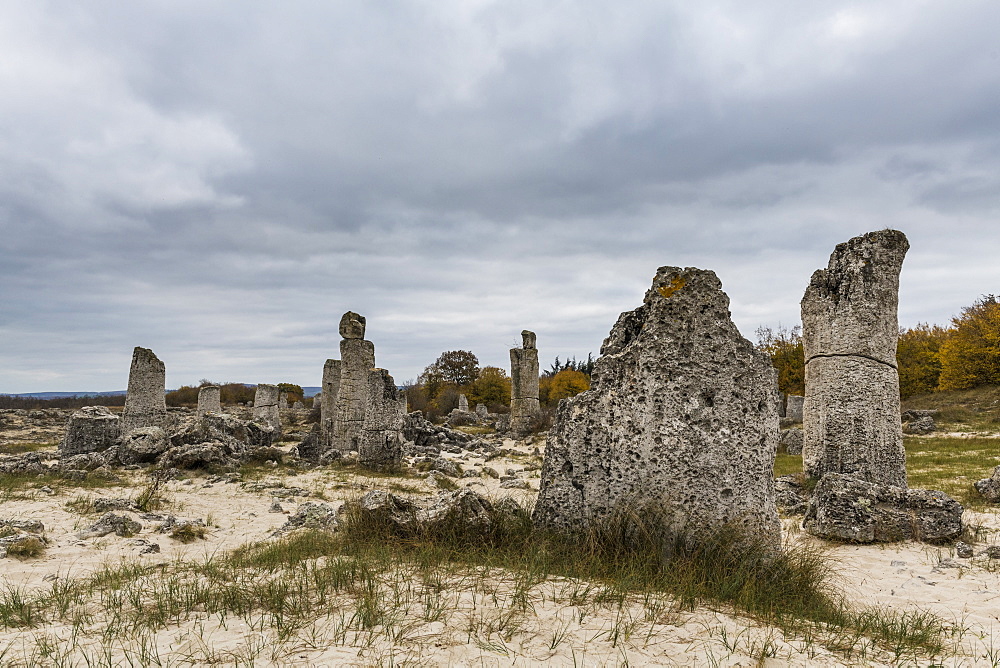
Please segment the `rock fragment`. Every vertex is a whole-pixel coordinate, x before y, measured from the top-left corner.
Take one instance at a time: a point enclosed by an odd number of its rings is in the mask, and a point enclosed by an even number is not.
[[[221,390],[218,386],[206,385],[200,388],[198,393],[197,416],[200,417],[209,412],[221,412]]]
[[[115,444],[121,433],[121,425],[119,417],[103,406],[88,406],[74,412],[67,423],[66,434],[59,448],[60,457],[65,458],[75,455],[102,451]]]

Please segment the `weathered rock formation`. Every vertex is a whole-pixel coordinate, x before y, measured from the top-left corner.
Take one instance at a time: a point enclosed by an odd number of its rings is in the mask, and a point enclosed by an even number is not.
[[[809,533],[824,538],[854,543],[889,542],[912,539],[932,543],[950,541],[959,537],[962,530],[962,506],[943,492],[876,484],[847,475],[836,473],[826,473],[817,485],[807,508],[803,526]]]
[[[137,347],[134,349],[130,371],[125,405],[121,420],[121,434],[126,435],[136,428],[154,426],[164,426],[168,423],[165,399],[165,366],[150,349]]]
[[[289,406],[288,401],[288,392],[279,392],[278,406],[279,410],[288,410]]]
[[[271,426],[276,435],[281,433],[281,422],[279,406],[279,389],[276,385],[270,384],[259,384],[256,389],[252,414],[254,419],[262,421]]]
[[[621,315],[605,341],[594,371],[591,389],[560,403],[548,440],[533,522],[542,526],[576,530],[634,510],[660,516],[668,528],[695,542],[729,523],[777,548],[781,540],[772,477],[778,434],[778,398],[776,374],[768,358],[742,337],[729,317],[729,300],[714,272],[692,268],[660,267],[641,307]]]
[[[785,405],[785,413],[784,417],[790,421],[800,423],[803,421],[804,396],[796,395],[787,395]]]
[[[518,437],[528,435],[536,425],[541,412],[539,398],[539,372],[538,351],[536,347],[536,334],[525,329],[522,333],[522,347],[510,350],[512,389],[510,427],[511,432]]]
[[[905,456],[902,441],[898,374],[896,364],[898,281],[903,260],[909,245],[902,231],[884,230],[859,236],[837,246],[826,269],[815,271],[801,303],[806,374],[806,395],[803,416],[804,430],[803,461],[806,472],[817,479],[829,472],[842,473],[877,484],[906,487]]]
[[[371,369],[368,374],[367,391],[367,402],[358,450],[359,454],[359,463],[365,467],[379,469],[391,469],[397,466],[401,460],[403,439],[402,431],[403,423],[403,412],[399,402],[398,391],[391,375],[385,369]]]
[[[458,403],[458,410],[465,412],[469,412],[469,403],[467,398],[465,394],[459,394]]]
[[[217,386],[206,385],[199,388],[197,414],[199,417],[203,415],[207,412],[221,412],[221,389]]]
[[[159,427],[144,427],[133,430],[129,435],[123,437],[116,454],[118,461],[127,465],[153,462],[171,447],[171,443],[165,431]]]
[[[475,412],[477,416],[480,420],[487,418],[489,414],[487,406],[484,404],[477,404],[476,407]]]
[[[993,470],[991,477],[980,480],[973,484],[975,488],[984,498],[993,503],[1000,502],[1000,465]]]
[[[343,338],[340,344],[341,360],[340,386],[337,393],[335,413],[331,442],[333,448],[341,451],[358,450],[364,425],[365,413],[368,401],[369,373],[375,366],[375,353],[373,343],[364,339],[366,321],[364,317],[352,312],[348,312],[343,315],[340,325],[340,332]]]
[[[121,433],[121,426],[119,417],[103,406],[89,406],[80,409],[72,414],[68,422],[65,437],[60,445],[59,452],[61,458],[68,457],[79,454],[101,451],[115,444]]]
[[[792,455],[798,455],[802,453],[803,437],[803,432],[801,428],[791,428],[781,430],[780,435],[779,444],[785,453]]]
[[[320,419],[321,433],[325,441],[329,442],[335,430],[333,425],[336,417],[336,405],[339,392],[341,377],[341,361],[336,359],[327,359],[324,365],[322,377],[322,390],[320,398],[320,404],[321,410]]]

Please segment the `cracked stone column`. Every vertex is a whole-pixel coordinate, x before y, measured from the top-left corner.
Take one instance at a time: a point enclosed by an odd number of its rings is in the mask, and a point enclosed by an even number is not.
[[[256,389],[252,414],[254,419],[262,420],[274,429],[275,441],[281,433],[281,423],[279,407],[279,400],[280,392],[277,385],[269,384],[259,384]]]
[[[375,366],[375,353],[373,343],[364,339],[366,326],[365,317],[353,312],[348,312],[343,315],[340,325],[340,332],[343,339],[340,344],[341,359],[339,389],[336,400],[335,413],[331,443],[332,447],[341,451],[358,450],[360,443],[368,400],[368,383],[369,373]]]
[[[217,386],[208,386],[200,387],[198,397],[197,416],[200,417],[207,412],[221,412],[221,389]]]
[[[467,398],[465,394],[459,394],[458,403],[458,410],[465,412],[469,412],[469,403]]]
[[[560,403],[548,439],[533,520],[539,526],[578,531],[623,513],[638,513],[658,519],[679,536],[697,544],[725,525],[733,525],[776,549],[780,546],[780,525],[774,500],[773,467],[779,432],[777,376],[769,358],[741,335],[730,318],[729,299],[714,272],[694,268],[660,267],[640,307],[621,315],[605,340],[595,366],[590,389]]]
[[[136,428],[166,425],[168,421],[165,399],[165,366],[150,349],[134,347],[125,405],[121,420],[121,433],[124,438]]]
[[[402,433],[403,419],[403,411],[398,390],[391,375],[385,369],[370,369],[367,374],[366,391],[366,409],[358,447],[360,464],[369,468],[382,469],[396,468],[401,460],[403,437]]]
[[[335,430],[334,425],[336,414],[336,404],[340,386],[341,374],[341,361],[336,359],[327,359],[324,365],[322,377],[322,390],[320,400],[320,408],[321,412],[320,423],[325,442],[329,442]]]
[[[511,416],[510,420],[511,430],[515,436],[524,436],[530,433],[536,424],[541,412],[539,397],[539,372],[538,351],[536,347],[536,334],[525,329],[522,333],[522,347],[510,349],[512,390],[511,399]]]
[[[803,414],[803,462],[805,471],[816,479],[829,472],[847,474],[872,483],[907,487],[901,426],[899,384],[896,357],[898,333],[898,283],[902,264],[909,245],[904,233],[894,230],[883,230],[859,236],[837,246],[830,258],[828,267],[814,272],[801,303],[806,386]]]

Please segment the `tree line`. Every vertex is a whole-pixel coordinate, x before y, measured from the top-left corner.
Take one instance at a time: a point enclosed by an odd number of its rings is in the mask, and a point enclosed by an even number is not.
[[[897,353],[901,398],[939,391],[972,389],[979,386],[1000,384],[1000,303],[995,295],[985,295],[952,319],[950,327],[920,323],[911,328],[900,328]],[[777,371],[779,389],[789,394],[804,394],[805,366],[800,327],[771,329],[763,326],[757,330],[758,348],[769,355]]]

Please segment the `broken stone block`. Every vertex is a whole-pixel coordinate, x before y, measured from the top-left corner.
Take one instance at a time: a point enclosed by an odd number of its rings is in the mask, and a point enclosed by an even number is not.
[[[235,460],[228,456],[227,449],[224,444],[217,442],[207,442],[202,443],[172,447],[161,456],[158,462],[162,468],[193,469],[215,467],[231,467],[235,465]]]
[[[259,384],[256,389],[252,414],[254,419],[262,421],[272,427],[276,435],[281,435],[281,421],[279,407],[279,400],[280,392],[278,386],[271,384]]]
[[[102,451],[113,445],[119,437],[121,432],[121,425],[119,417],[103,406],[88,406],[74,412],[67,423],[66,435],[60,445],[59,452],[61,458],[86,453]]]
[[[368,468],[391,469],[399,465],[402,455],[403,433],[403,413],[398,397],[398,391],[391,375],[385,369],[372,369],[368,372],[367,399],[358,450],[360,464]]]
[[[487,406],[484,404],[477,404],[476,407],[475,412],[477,416],[480,420],[486,419],[489,415]]]
[[[101,537],[113,533],[122,537],[129,537],[138,533],[143,529],[142,524],[126,515],[121,515],[111,512],[107,512],[96,523],[89,527],[79,534],[80,538],[88,538]]]
[[[938,412],[935,410],[909,410],[904,412],[901,417],[903,422],[902,427],[903,433],[914,435],[923,435],[931,433],[936,430],[936,422],[932,416]]]
[[[787,515],[804,515],[808,506],[809,496],[804,487],[801,480],[801,474],[793,475],[778,476],[775,480],[775,499],[778,510]]]
[[[798,423],[803,422],[803,416],[804,396],[794,395],[788,395],[786,398],[785,409],[785,413],[784,417],[789,420]]]
[[[729,300],[714,272],[694,268],[660,267],[641,307],[622,314],[605,340],[592,377],[591,389],[561,402],[549,434],[533,521],[541,526],[578,531],[626,513],[655,511],[667,529],[696,543],[726,525],[738,525],[776,550],[780,544],[780,526],[774,500],[773,467],[778,438],[778,395],[776,374],[769,358],[739,334],[729,315]]]
[[[515,437],[522,437],[531,433],[537,425],[541,412],[539,397],[539,367],[535,333],[524,329],[522,333],[522,347],[510,349],[511,371],[511,401],[510,430]]]
[[[342,316],[339,327],[339,332],[343,339],[364,339],[366,330],[366,319],[362,316],[356,313],[348,311]]]
[[[130,371],[125,405],[121,420],[121,435],[127,435],[135,428],[155,426],[165,427],[168,423],[165,396],[165,366],[151,350],[139,347],[134,348]]]
[[[808,533],[826,539],[854,543],[890,542],[909,540],[938,543],[954,540],[961,535],[963,507],[944,492],[887,485],[881,485],[840,473],[826,473],[818,483],[810,500],[802,526]]]
[[[203,386],[199,389],[197,410],[197,416],[200,417],[209,412],[221,412],[221,389],[216,386],[207,385]]]
[[[896,363],[898,288],[900,270],[909,245],[904,233],[894,230],[883,230],[859,236],[837,246],[830,258],[828,268],[814,272],[801,303],[806,374],[806,394],[803,418],[804,433],[803,460],[805,471],[816,479],[827,473],[843,473],[881,485],[906,487],[905,456],[902,441],[898,372]]]

